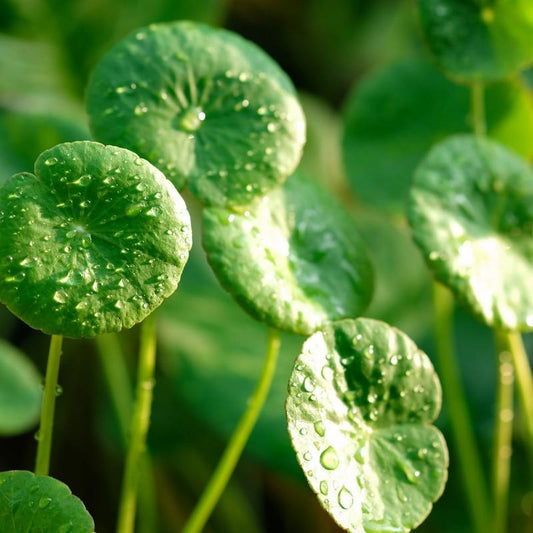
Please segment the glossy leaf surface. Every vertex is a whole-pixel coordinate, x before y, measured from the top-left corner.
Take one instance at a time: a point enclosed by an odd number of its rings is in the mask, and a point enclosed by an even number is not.
[[[306,341],[290,378],[287,411],[290,435],[301,466],[321,503],[341,526],[352,532],[406,532],[419,525],[431,510],[432,504],[442,493],[447,475],[448,454],[445,442],[439,431],[431,424],[440,411],[441,393],[439,382],[429,359],[406,335],[382,322],[366,319],[340,321],[315,334]]]
[[[438,279],[453,290],[455,294],[474,314],[488,325],[511,330],[533,330],[533,173],[527,162],[498,144],[485,139],[467,135],[450,138],[434,148],[420,166],[416,173],[409,206],[409,217],[414,239],[421,249],[428,264]]]
[[[42,392],[41,387],[41,377],[35,366],[25,355],[10,344],[2,340],[0,344],[0,435],[14,435],[29,430],[37,423],[40,412]]]
[[[422,26],[428,44],[439,65],[452,76],[466,81],[479,80],[493,81],[505,77],[533,62],[533,5],[530,0],[491,0],[487,1],[473,0],[419,0],[420,16]]]
[[[88,111],[91,118],[91,125],[97,139],[131,149],[156,165],[181,189],[188,183],[191,191],[205,203],[219,205],[242,205],[282,183],[299,162],[305,136],[305,121],[291,83],[275,62],[253,44],[230,32],[188,22],[154,25],[141,30],[115,46],[102,60],[94,72],[88,91]]]
[[[393,63],[372,73],[356,85],[348,99],[344,112],[343,157],[347,176],[357,196],[366,204],[393,211],[404,211],[409,188],[415,168],[434,144],[451,135],[472,132],[470,90],[453,83],[431,65],[419,58]],[[485,94],[488,136],[501,142],[525,157],[533,155],[533,104],[526,88],[517,82],[503,82],[488,86]]]
[[[50,334],[61,334],[71,337],[92,336],[105,332],[117,331],[138,323],[176,289],[191,244],[190,221],[184,202],[171,184],[157,169],[128,150],[83,141],[59,145],[43,153],[36,162],[34,175],[26,173],[14,175],[0,190],[0,298],[12,312],[33,327]]]
[[[209,261],[221,283],[251,315],[277,329],[308,335],[326,322],[360,314],[369,303],[373,287],[373,271],[363,242],[358,235],[351,219],[334,199],[312,181],[295,174],[283,186],[241,211],[213,207],[204,210],[203,241]]]
[[[2,524],[2,533],[19,533],[23,532],[40,533],[94,533],[94,522],[81,501],[71,493],[70,489],[63,483],[53,478],[46,476],[37,476],[30,472],[24,471],[11,471],[0,473],[0,524]]]

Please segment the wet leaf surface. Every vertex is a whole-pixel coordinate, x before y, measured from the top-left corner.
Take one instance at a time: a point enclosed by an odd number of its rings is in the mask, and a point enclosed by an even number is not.
[[[59,145],[43,153],[36,162],[35,175],[26,173],[13,175],[0,190],[0,298],[13,313],[33,327],[51,334],[61,334],[71,337],[93,336],[105,332],[117,331],[138,323],[176,289],[191,245],[190,220],[184,202],[171,184],[157,169],[128,150],[83,141]]]
[[[414,238],[437,279],[452,289],[455,295],[480,319],[488,325],[506,329],[528,331],[533,330],[533,172],[528,163],[499,144],[469,135],[453,137],[436,146],[418,168],[410,198],[409,216]]]
[[[428,358],[406,335],[382,322],[366,319],[340,321],[316,333],[305,342],[301,354],[297,359],[289,383],[289,394],[286,405],[290,436],[301,466],[321,503],[341,526],[354,533],[403,532],[413,529],[429,514],[433,503],[442,493],[447,476],[448,455],[445,442],[439,431],[431,425],[440,411],[441,391],[437,376]]]

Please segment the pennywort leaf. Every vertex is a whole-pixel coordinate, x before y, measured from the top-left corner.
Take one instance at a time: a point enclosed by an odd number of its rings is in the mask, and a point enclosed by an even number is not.
[[[0,521],[3,533],[19,533],[23,531],[30,531],[34,533],[46,533],[50,532],[65,533],[94,533],[94,522],[81,501],[71,493],[70,489],[63,483],[51,477],[38,475],[25,471],[10,471],[0,473]]]
[[[128,150],[85,141],[58,145],[40,155],[35,166],[35,174],[22,173],[12,176],[0,190],[0,299],[16,315],[33,327],[50,334],[60,334],[71,337],[93,336],[100,333],[118,331],[138,323],[176,289],[191,245],[190,220],[184,202],[171,184],[157,169]]]
[[[533,4],[528,0],[515,0],[511,1],[497,0],[484,1],[474,0],[419,0],[421,24],[430,49],[440,66],[452,76],[463,81],[479,80],[492,81],[503,78],[525,67],[533,62],[533,42],[531,38],[533,31]]]
[[[286,406],[290,436],[301,466],[309,483],[321,502],[338,524],[352,533],[405,532],[415,528],[430,512],[433,503],[442,493],[447,475],[448,455],[444,439],[432,423],[440,411],[441,391],[437,376],[428,358],[406,335],[382,322],[366,319],[338,321],[311,336],[305,343],[289,380],[289,394]]]
[[[533,330],[533,171],[526,161],[495,142],[469,135],[462,135],[447,139],[432,150],[417,170],[410,198],[409,218],[415,240],[437,279],[452,289],[456,296],[480,319],[488,325],[504,329],[528,331]]]
[[[7,342],[0,340],[0,435],[14,435],[28,430],[36,424],[40,413],[42,392],[41,387],[41,376],[34,365],[23,353]]]
[[[217,207],[205,208],[203,219],[203,242],[209,261],[221,283],[252,316],[277,329],[302,334],[309,334],[328,321],[359,315],[369,303],[373,288],[373,271],[363,242],[358,235],[350,218],[332,197],[310,180],[295,174],[280,188],[239,211]]]
[[[105,55],[93,74],[88,91],[87,107],[96,139],[131,149],[156,165],[180,188],[188,184],[192,193],[205,203],[217,205],[242,205],[282,183],[298,164],[305,138],[305,121],[291,83],[275,62],[253,44],[228,31],[188,22],[152,25],[137,32],[118,44]]]

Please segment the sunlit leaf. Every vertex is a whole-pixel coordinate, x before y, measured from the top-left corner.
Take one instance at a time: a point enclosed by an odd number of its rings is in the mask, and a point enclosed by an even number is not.
[[[409,216],[414,238],[437,279],[451,288],[457,297],[479,318],[489,325],[507,329],[533,330],[533,172],[527,162],[500,145],[485,139],[467,135],[449,138],[434,148],[420,166],[416,173],[409,206]]]
[[[88,110],[96,139],[132,149],[156,165],[180,188],[188,184],[192,192],[207,204],[224,205],[242,205],[282,183],[299,162],[305,135],[305,121],[290,81],[273,60],[253,44],[230,32],[188,22],[148,26],[118,44],[106,54],[95,70],[88,91]]]
[[[156,168],[127,150],[86,141],[58,145],[40,155],[35,166],[35,175],[26,173],[13,175],[0,190],[0,298],[13,313],[35,328],[51,334],[61,334],[72,337],[89,336],[130,327],[139,322],[176,289],[191,244],[189,216],[183,201],[172,185]]]
[[[448,455],[446,445],[440,432],[431,424],[440,411],[441,393],[439,382],[429,359],[406,335],[384,323],[368,319],[340,321],[315,334],[306,341],[290,378],[287,411],[289,430],[301,467],[321,503],[341,526],[353,533],[406,532],[420,524],[430,511],[433,503],[442,493],[447,476]]]

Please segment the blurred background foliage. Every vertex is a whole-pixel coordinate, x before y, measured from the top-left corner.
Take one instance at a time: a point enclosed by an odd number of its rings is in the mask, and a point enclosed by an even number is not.
[[[303,170],[325,183],[354,215],[354,223],[369,246],[377,272],[375,297],[366,315],[386,321],[403,329],[432,356],[431,280],[405,225],[403,203],[413,170],[430,145],[447,135],[470,129],[468,90],[453,85],[431,66],[418,31],[415,1],[405,0],[39,0],[0,0],[0,183],[17,171],[30,171],[37,154],[59,142],[90,138],[82,99],[89,74],[101,55],[114,43],[138,27],[154,22],[189,19],[227,27],[258,43],[279,62],[296,83],[308,121],[308,141],[302,162]],[[198,206],[187,196],[198,235],[178,292],[160,309],[160,356],[149,444],[153,465],[153,479],[144,481],[139,530],[143,533],[178,531],[191,510],[243,410],[261,368],[267,328],[249,318],[218,285],[208,267],[200,245]],[[315,501],[300,472],[287,435],[284,408],[288,376],[303,339],[285,336],[276,378],[265,409],[231,483],[206,530],[214,533],[321,532],[340,531]],[[66,341],[51,473],[66,482],[89,508],[101,533],[113,531],[123,457],[123,440],[94,341]],[[39,401],[37,368],[44,373],[47,339],[0,309],[0,372],[0,470],[33,468],[35,448],[35,406]],[[455,335],[475,429],[486,465],[490,455],[496,360],[490,331],[457,308]],[[489,133],[529,157],[533,154],[533,112],[531,71],[522,79],[490,88],[487,98]],[[533,531],[532,469],[527,467],[522,440],[523,430],[519,416],[516,421],[511,503],[511,531]],[[468,517],[452,446],[450,477],[446,492],[419,531],[468,533]],[[137,328],[120,336],[129,378],[133,379]],[[438,424],[448,434],[445,407]],[[531,336],[526,340],[530,354],[533,347]]]

